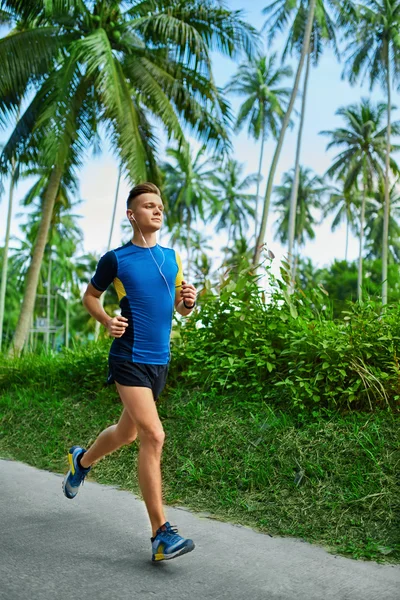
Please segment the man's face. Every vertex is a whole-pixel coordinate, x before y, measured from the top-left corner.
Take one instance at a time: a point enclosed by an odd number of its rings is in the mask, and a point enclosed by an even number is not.
[[[130,209],[127,209],[127,215],[129,219],[133,215],[141,230],[146,232],[157,231],[160,229],[163,221],[164,209],[163,203],[161,199],[157,194],[151,193],[144,193],[134,199]],[[130,221],[133,223],[136,221]]]

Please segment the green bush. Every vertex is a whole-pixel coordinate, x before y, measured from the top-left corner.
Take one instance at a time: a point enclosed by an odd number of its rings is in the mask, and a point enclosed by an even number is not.
[[[264,291],[258,286],[258,277],[247,271],[242,272],[237,280],[226,279],[218,297],[207,292],[200,300],[201,309],[180,323],[175,341],[170,379],[174,383],[183,378],[189,386],[197,386],[204,391],[240,393],[250,400],[275,400],[278,404],[293,408],[300,413],[306,410],[316,412],[322,408],[372,410],[376,407],[392,409],[399,406],[400,390],[400,372],[398,360],[400,333],[400,308],[396,305],[388,307],[384,313],[372,302],[349,304],[350,309],[342,320],[333,320],[328,310],[325,290],[321,287],[304,292],[298,288],[289,294],[287,272],[282,268],[283,282],[270,275],[270,293],[266,302]]]

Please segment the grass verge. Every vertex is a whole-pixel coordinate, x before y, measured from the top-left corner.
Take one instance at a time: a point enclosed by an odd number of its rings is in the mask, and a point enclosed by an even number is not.
[[[239,397],[214,396],[180,388],[166,392],[158,408],[167,436],[163,454],[164,500],[167,505],[182,505],[196,511],[206,511],[216,518],[250,526],[273,535],[294,536],[322,545],[329,551],[352,557],[395,563],[400,562],[399,518],[400,514],[398,416],[384,412],[340,415],[326,412],[309,422],[303,422],[265,402],[251,403]],[[70,387],[69,391],[59,386],[52,390],[36,381],[28,385],[14,384],[1,394],[2,411],[0,447],[1,456],[13,458],[41,468],[57,472],[67,471],[66,452],[70,445],[78,443],[88,447],[101,430],[118,419],[122,407],[114,389],[104,388],[91,392]],[[90,477],[100,483],[113,484],[140,494],[136,475],[137,443],[118,451],[97,464]]]

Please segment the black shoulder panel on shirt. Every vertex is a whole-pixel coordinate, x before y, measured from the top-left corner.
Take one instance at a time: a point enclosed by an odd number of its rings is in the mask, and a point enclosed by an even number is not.
[[[105,291],[112,282],[117,275],[118,265],[117,258],[115,253],[112,249],[102,256],[97,266],[95,274],[91,280],[92,285],[99,291]]]

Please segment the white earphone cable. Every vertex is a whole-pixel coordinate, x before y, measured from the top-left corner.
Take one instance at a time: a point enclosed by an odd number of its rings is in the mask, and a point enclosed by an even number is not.
[[[170,289],[169,285],[164,275],[161,270],[161,268],[163,265],[165,261],[165,256],[160,246],[159,248],[163,256],[163,260],[161,264],[162,265],[159,265],[154,256],[152,252],[150,247],[149,247],[145,238],[143,235],[141,230],[136,220],[136,219],[133,218],[137,225],[141,235],[156,265],[159,271],[167,286],[168,291],[172,301],[174,302]]]
[[[174,309],[174,300],[171,293],[169,285],[164,275],[161,270],[161,268],[163,265],[165,261],[165,256],[160,246],[159,248],[163,256],[163,260],[160,266],[158,264],[144,236],[143,235],[141,230],[135,218],[133,216],[133,220],[137,223],[135,224],[137,225],[141,235],[159,271],[166,284],[168,291],[172,301],[172,317],[173,319]],[[169,359],[171,356],[171,336],[169,336]]]

